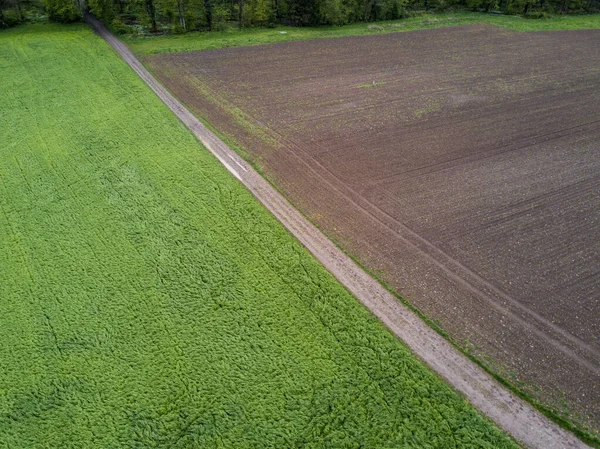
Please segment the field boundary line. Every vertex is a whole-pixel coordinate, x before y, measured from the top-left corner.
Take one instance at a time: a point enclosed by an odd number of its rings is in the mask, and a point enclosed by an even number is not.
[[[390,330],[410,348],[414,354],[463,395],[481,412],[496,423],[501,428],[527,447],[536,449],[589,448],[582,441],[547,418],[525,401],[519,398],[502,386],[481,368],[456,349],[359,266],[301,214],[255,170],[239,158],[236,153],[203,124],[177,100],[155,79],[127,47],[91,15],[86,15],[86,20],[101,37],[106,40],[155,93],[175,114],[197,138],[319,261],[325,268]],[[242,169],[241,173],[226,160],[231,159]]]
[[[375,204],[369,201],[359,192],[339,179],[332,171],[324,166],[301,145],[271,130],[267,130],[270,136],[277,141],[284,140],[287,144],[280,148],[285,151],[299,164],[303,165],[347,201],[387,229],[404,244],[421,254],[446,274],[452,281],[473,293],[485,301],[495,310],[506,316],[510,316],[513,320],[551,345],[557,350],[594,373],[600,373],[600,368],[590,360],[600,357],[600,353],[582,339],[569,333],[528,307],[522,304],[499,288],[435,245],[405,224],[398,220]],[[566,342],[574,346],[577,351],[585,353],[585,356],[573,350]],[[496,302],[493,298],[501,298],[505,303]],[[599,122],[594,121],[580,126],[586,126]],[[297,150],[292,152],[291,146]],[[301,152],[305,157],[298,156]],[[565,340],[560,340],[557,335]]]

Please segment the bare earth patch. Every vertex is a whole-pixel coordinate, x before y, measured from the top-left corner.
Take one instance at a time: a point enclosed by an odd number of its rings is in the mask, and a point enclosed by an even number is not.
[[[600,31],[518,33],[489,26],[476,25],[405,33],[289,43],[145,57],[143,61],[166,86],[200,116],[240,145],[297,207],[352,254],[482,360],[530,394],[595,431],[600,429],[600,70]]]

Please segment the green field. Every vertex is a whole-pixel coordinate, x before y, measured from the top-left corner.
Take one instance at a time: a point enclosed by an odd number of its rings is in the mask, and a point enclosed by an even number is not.
[[[330,447],[501,448],[517,446],[421,364],[309,255],[195,139],[105,43],[83,26],[36,25],[0,32],[0,249],[0,447],[20,448],[263,447]]]
[[[123,36],[123,39],[134,52],[139,55],[173,52],[180,52],[262,44],[277,42],[362,35],[405,31],[480,23],[486,23],[519,31],[539,31],[581,29],[600,29],[600,15],[558,16],[546,19],[527,19],[517,16],[462,12],[461,13],[427,14],[413,18],[369,24],[356,24],[339,27],[334,26],[313,28],[307,27],[290,27],[235,29],[220,32],[190,33],[179,35],[167,35],[146,37],[134,36]]]

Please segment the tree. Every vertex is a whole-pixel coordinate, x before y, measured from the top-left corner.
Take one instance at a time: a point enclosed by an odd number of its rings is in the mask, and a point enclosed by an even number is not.
[[[186,11],[186,6],[187,0],[176,0],[176,4],[179,18],[179,25],[183,31],[187,31],[186,24],[186,17],[185,19]]]
[[[295,25],[299,26],[316,25],[317,23],[317,17],[315,9],[315,0],[289,0],[289,20]]]
[[[319,10],[320,22],[323,24],[338,25],[342,25],[347,23],[347,18],[344,12],[342,2],[341,0],[322,0],[319,6]]]
[[[211,0],[204,0],[204,4],[206,20],[209,31],[212,31],[213,28],[212,23],[212,5]]]
[[[87,4],[89,11],[97,17],[106,22],[111,22],[114,17],[114,13],[112,0],[87,0]]]
[[[511,14],[522,14],[532,17],[542,16],[542,12],[561,13],[589,13],[600,12],[600,0],[87,0],[90,11],[104,21],[110,23],[115,27],[120,24],[125,33],[132,30],[121,21],[122,14],[124,22],[142,24],[153,32],[157,32],[161,25],[170,25],[175,32],[183,32],[196,29],[225,30],[234,20],[240,28],[253,25],[268,26],[278,23],[300,26],[311,26],[323,24],[340,25],[357,22],[398,19],[406,15],[406,10],[441,9],[451,7],[466,7],[476,10],[490,11],[499,9]],[[80,20],[85,0],[42,0],[51,20],[66,22]],[[0,27],[12,26],[24,18],[24,5],[33,5],[32,0],[0,0]]]
[[[151,24],[151,29],[152,33],[157,31],[156,12],[154,1],[155,0],[144,0],[144,4],[146,12],[150,20]]]
[[[273,21],[273,2],[270,0],[247,0],[244,10],[244,16],[242,19],[244,24],[248,24],[264,26]]]
[[[14,4],[17,15],[17,19],[20,23],[21,22],[23,21],[23,17],[22,10],[21,0],[14,0]]]
[[[50,20],[65,23],[78,21],[81,17],[81,12],[78,4],[73,0],[44,0],[44,5]]]
[[[0,28],[4,28],[9,26],[8,25],[4,16],[4,0],[0,0]]]

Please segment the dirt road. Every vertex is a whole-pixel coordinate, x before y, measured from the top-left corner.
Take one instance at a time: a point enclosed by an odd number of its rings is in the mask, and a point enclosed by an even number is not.
[[[162,86],[152,76],[126,47],[93,17],[88,16],[87,20],[100,36],[104,38],[139,75],[157,95],[234,176],[242,182],[319,261],[393,332],[401,339],[427,364],[467,397],[471,403],[505,430],[528,447],[544,449],[553,448],[580,448],[588,447],[572,435],[558,427],[530,406],[503,388],[480,368],[458,352],[454,348],[359,267],[295,209],[254,170],[197,119]]]

